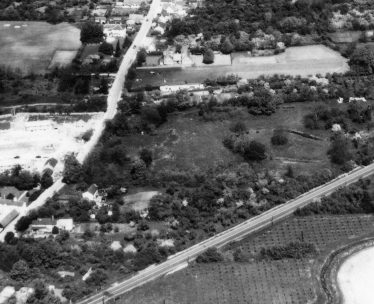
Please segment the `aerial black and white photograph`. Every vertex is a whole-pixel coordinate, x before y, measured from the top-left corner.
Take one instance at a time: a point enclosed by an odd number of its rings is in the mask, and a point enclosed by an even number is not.
[[[374,0],[0,0],[0,304],[374,304]]]

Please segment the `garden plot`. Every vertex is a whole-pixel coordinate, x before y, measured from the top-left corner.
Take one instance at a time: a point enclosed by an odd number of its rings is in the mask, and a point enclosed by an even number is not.
[[[50,64],[48,68],[50,69],[58,67],[56,68],[59,68],[64,67],[68,65],[72,62],[75,57],[77,53],[76,49],[75,51],[56,51],[54,54]]]
[[[0,22],[0,65],[10,66],[12,68],[19,69],[25,73],[33,72],[34,73],[42,73],[46,71],[56,50],[59,51],[77,51],[81,45],[79,29],[69,24],[65,23],[54,25],[44,22],[20,22]]]
[[[35,119],[35,117],[24,114],[17,114],[10,123],[10,128],[5,130],[0,130],[0,148],[2,155],[0,162],[0,171],[7,170],[18,163],[26,169],[39,171],[43,169],[44,163],[50,158],[63,159],[67,153],[71,152],[76,153],[83,147],[84,142],[79,139],[84,132],[94,127],[100,119],[102,114],[93,114],[88,121],[84,121],[81,116],[77,116],[75,120],[70,118],[63,123],[60,116],[59,119],[45,115],[44,119]]]

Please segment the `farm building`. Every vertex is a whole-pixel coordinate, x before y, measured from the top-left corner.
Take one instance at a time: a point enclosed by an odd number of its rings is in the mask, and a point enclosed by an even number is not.
[[[1,218],[0,219],[0,228],[4,228],[10,224],[19,214],[19,212],[17,210],[13,209],[7,213],[3,214]]]
[[[31,223],[30,228],[34,233],[41,234],[45,234],[52,233],[53,226],[54,227],[56,227],[62,230],[71,231],[74,227],[74,223],[72,218],[61,218],[56,220],[52,217],[53,218],[39,218]]]
[[[202,90],[204,89],[204,85],[202,84],[187,84],[183,85],[169,85],[161,86],[160,89],[162,95],[163,95],[174,93],[183,90],[191,91],[192,90]]]

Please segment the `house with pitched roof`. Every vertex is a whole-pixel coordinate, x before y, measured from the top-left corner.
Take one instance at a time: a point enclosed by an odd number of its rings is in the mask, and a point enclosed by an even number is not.
[[[96,184],[92,184],[87,190],[87,191],[82,194],[82,197],[87,200],[95,202],[96,204],[100,204],[102,200],[102,196],[99,194],[99,190],[97,185]]]

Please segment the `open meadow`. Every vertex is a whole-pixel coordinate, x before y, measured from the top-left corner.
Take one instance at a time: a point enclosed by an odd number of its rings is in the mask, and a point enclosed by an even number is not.
[[[54,25],[44,22],[16,22],[0,21],[0,65],[7,66],[16,69],[20,69],[23,73],[28,73],[32,72],[36,74],[44,73],[50,65],[52,60],[53,66],[60,66],[67,63],[66,57],[69,59],[74,57],[78,49],[81,45],[80,38],[80,30],[72,25],[65,23]],[[66,51],[63,53],[60,51]]]
[[[220,164],[226,165],[243,161],[241,157],[233,153],[223,145],[222,141],[230,132],[230,126],[237,121],[245,122],[250,137],[261,142],[266,145],[269,156],[262,164],[270,169],[283,169],[290,163],[297,168],[300,164],[305,171],[324,168],[328,168],[330,164],[327,154],[329,143],[328,139],[330,135],[329,131],[306,131],[303,124],[303,117],[314,108],[316,104],[304,103],[296,103],[291,106],[281,106],[277,112],[271,116],[271,120],[266,116],[255,116],[248,113],[246,109],[240,108],[228,110],[221,114],[225,116],[220,119],[212,121],[207,121],[200,117],[195,110],[185,112],[181,115],[170,116],[167,122],[157,129],[154,134],[132,135],[126,137],[129,156],[135,156],[142,147],[154,151],[153,169],[157,171],[162,169],[179,170],[190,170],[194,171],[211,169]],[[274,130],[282,128],[307,132],[321,136],[321,140],[316,140],[287,132],[289,140],[288,144],[274,147],[271,143],[271,138]]]

